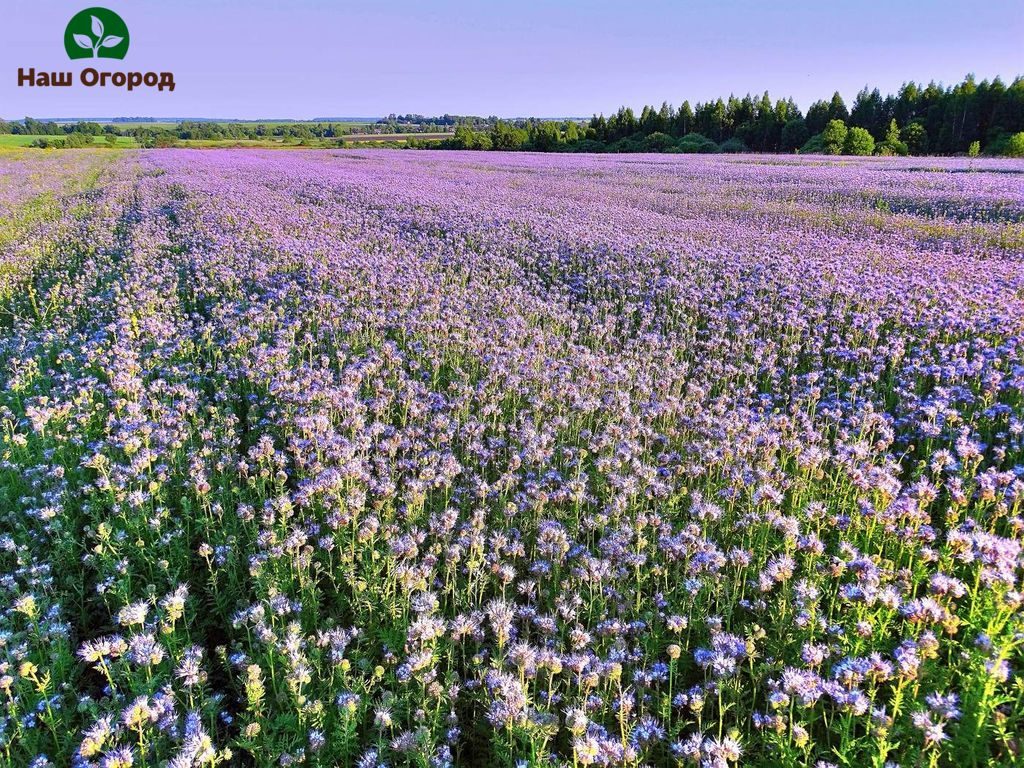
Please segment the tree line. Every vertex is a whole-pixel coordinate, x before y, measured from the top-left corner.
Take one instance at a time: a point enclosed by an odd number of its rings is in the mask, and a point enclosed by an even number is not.
[[[907,82],[894,94],[882,95],[878,88],[861,90],[849,108],[837,91],[828,99],[816,101],[804,113],[792,98],[773,100],[769,95],[720,98],[705,102],[644,106],[639,115],[626,106],[609,116],[595,115],[589,121],[537,119],[502,120],[496,117],[392,115],[362,129],[367,132],[454,129],[450,139],[409,139],[407,147],[426,148],[609,152],[792,152],[838,154],[946,155],[965,154],[1024,156],[1024,76],[1018,76],[1008,86],[999,78],[977,82],[972,74],[954,86]],[[180,141],[285,139],[339,141],[354,130],[352,125],[328,122],[257,123],[183,121],[174,126],[120,125],[84,121],[67,125],[27,118],[22,121],[0,121],[0,132],[36,135],[38,146],[89,146],[97,135],[105,135],[112,145],[119,135],[133,137],[142,147],[169,146]]]
[[[839,93],[812,103],[805,114],[791,98],[773,100],[767,92],[758,98],[750,95],[697,103],[684,102],[677,108],[665,101],[660,107],[646,105],[638,116],[630,107],[622,107],[611,116],[596,115],[584,125],[571,121],[497,121],[487,130],[480,130],[467,123],[459,125],[451,138],[440,142],[414,142],[413,146],[467,149],[518,149],[543,151],[680,152],[793,152],[841,154],[945,155],[980,154],[1024,156],[1024,77],[1018,76],[1008,86],[999,78],[979,82],[970,74],[962,82],[945,88],[933,82],[925,86],[908,81],[896,93],[883,96],[877,88],[860,90],[850,108]]]
[[[182,121],[173,126],[101,124],[89,121],[81,121],[74,123],[59,123],[26,117],[23,121],[0,121],[0,134],[32,135],[41,137],[35,143],[40,146],[72,146],[89,145],[92,141],[82,144],[79,137],[110,136],[116,141],[117,136],[133,137],[142,147],[169,146],[179,141],[198,140],[258,140],[266,138],[279,138],[303,140],[340,138],[351,133],[351,126],[337,123],[321,123],[301,122],[280,124],[195,121]]]

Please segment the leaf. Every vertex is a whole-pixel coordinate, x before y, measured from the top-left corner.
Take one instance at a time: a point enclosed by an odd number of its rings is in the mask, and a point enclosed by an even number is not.
[[[73,38],[78,46],[82,48],[91,50],[93,46],[93,42],[87,35],[81,34],[74,34]]]
[[[123,41],[123,37],[111,35],[102,40],[100,44],[100,48],[112,48],[117,46]]]
[[[91,16],[91,29],[93,34],[98,38],[102,38],[104,33],[104,26],[101,20],[95,16]]]

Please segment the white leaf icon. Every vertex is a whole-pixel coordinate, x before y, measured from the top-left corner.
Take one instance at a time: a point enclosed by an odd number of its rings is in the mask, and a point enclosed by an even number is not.
[[[92,50],[93,46],[93,42],[87,35],[81,34],[74,34],[73,38],[78,46],[85,49]]]
[[[104,48],[112,48],[117,46],[123,41],[123,37],[111,35],[102,40],[99,47]]]
[[[98,38],[102,38],[104,33],[104,26],[101,20],[94,16],[91,16],[91,29],[93,34]]]

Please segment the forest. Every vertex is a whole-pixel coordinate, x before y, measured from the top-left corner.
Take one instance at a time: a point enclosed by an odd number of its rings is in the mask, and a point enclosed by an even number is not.
[[[933,82],[925,86],[907,81],[896,94],[882,95],[878,88],[862,88],[849,108],[838,91],[828,99],[815,101],[804,113],[792,98],[773,100],[768,92],[692,104],[687,99],[677,108],[666,101],[659,106],[644,106],[638,116],[631,107],[622,107],[611,116],[595,115],[587,124],[533,120],[510,122],[498,121],[484,132],[461,124],[451,139],[432,145],[447,148],[551,151],[626,152],[791,152],[837,154],[947,155],[978,154],[1024,156],[1024,77],[1018,76],[1008,86],[999,78],[979,82],[970,74],[957,85],[945,87]]]

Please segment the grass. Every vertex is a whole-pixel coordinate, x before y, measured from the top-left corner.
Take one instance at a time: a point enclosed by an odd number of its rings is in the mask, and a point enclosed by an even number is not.
[[[27,134],[0,134],[0,147],[29,147],[35,140],[42,139],[52,140],[62,138],[61,136],[54,136]],[[128,148],[136,146],[135,138],[126,136],[117,136],[116,148]],[[105,136],[96,136],[93,143],[100,146],[107,146]]]

